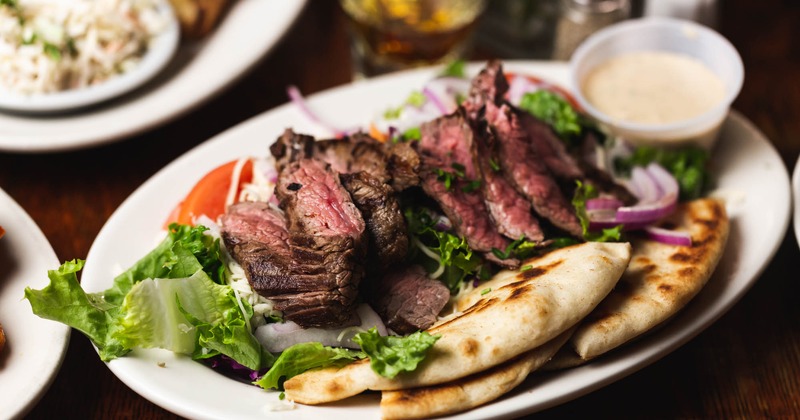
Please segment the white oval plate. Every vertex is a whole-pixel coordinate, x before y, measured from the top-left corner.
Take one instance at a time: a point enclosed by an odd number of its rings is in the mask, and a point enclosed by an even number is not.
[[[792,180],[793,190],[794,216],[793,215],[795,236],[799,246],[800,246],[800,158],[799,156],[794,168]]]
[[[168,0],[161,0],[160,12],[169,22],[163,31],[151,40],[148,50],[139,63],[129,72],[109,79],[102,83],[84,88],[51,93],[26,95],[10,92],[1,92],[0,97],[0,110],[14,111],[28,113],[51,113],[77,110],[92,105],[98,104],[134,90],[146,83],[164,69],[176,53],[180,40],[180,30],[178,21]]]
[[[0,113],[0,151],[31,153],[65,151],[91,147],[116,141],[142,132],[172,120],[212,97],[237,80],[274,46],[300,13],[307,0],[236,0],[218,27],[201,43],[187,43],[179,46],[177,53],[167,68],[135,92],[77,113],[47,116],[30,116]]]
[[[733,220],[729,243],[718,269],[706,287],[684,311],[660,331],[587,366],[547,375],[534,374],[514,391],[497,401],[451,418],[510,417],[540,410],[575,398],[629,374],[664,356],[693,337],[720,317],[748,290],[773,256],[786,232],[789,220],[790,194],[788,174],[774,147],[744,118],[734,112],[724,125],[719,153],[714,158],[721,193],[730,197],[729,210]],[[88,255],[81,283],[90,291],[101,291],[111,286],[114,275],[150,251],[162,236],[160,229],[171,210],[206,172],[223,163],[244,156],[262,156],[268,153],[268,147],[287,127],[318,136],[330,136],[323,127],[315,126],[292,104],[287,104],[243,123],[202,144],[169,164],[137,189],[115,212],[101,230]],[[235,418],[328,419],[379,418],[379,393],[371,393],[324,407],[299,406],[293,411],[271,412],[269,407],[278,402],[278,394],[229,379],[187,358],[159,350],[133,352],[108,364],[113,373],[139,394],[170,411],[191,418]],[[417,89],[433,76],[436,70],[426,69],[387,76],[330,90],[309,98],[309,106],[346,128],[363,125],[388,107],[402,102],[412,90]],[[568,70],[564,63],[505,62],[505,68],[510,71],[535,75],[567,86]],[[479,63],[470,66],[473,75],[479,68]],[[158,362],[166,362],[166,368],[158,367]]]
[[[20,418],[35,405],[50,385],[62,363],[68,344],[70,329],[65,325],[40,318],[33,314],[29,302],[23,298],[25,286],[40,289],[49,284],[46,272],[59,266],[59,261],[52,247],[40,229],[24,210],[0,188],[0,225],[7,231],[0,241],[0,319],[6,338],[6,345],[0,353],[0,407],[4,418]]]

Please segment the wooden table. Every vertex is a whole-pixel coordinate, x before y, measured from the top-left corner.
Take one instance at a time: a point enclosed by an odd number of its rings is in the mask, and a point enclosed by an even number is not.
[[[292,83],[308,94],[350,81],[350,67],[344,19],[333,0],[312,0],[283,41],[246,78],[195,111],[157,129],[114,144],[76,152],[32,155],[0,154],[0,185],[32,215],[52,244],[60,260],[84,258],[102,225],[125,198],[160,168],[199,143],[248,118],[286,102],[285,87]],[[581,417],[647,418],[719,418],[800,417],[800,287],[796,267],[800,254],[791,226],[778,253],[754,287],[723,318],[680,349],[640,371],[595,392],[537,414],[542,418]],[[719,29],[739,49],[745,63],[746,81],[734,107],[754,122],[774,144],[791,171],[800,151],[800,13],[800,3],[772,0],[760,2],[721,1]],[[84,336],[73,332],[65,360],[52,386],[30,414],[31,418],[172,418],[176,417],[135,393],[117,379],[100,360]]]

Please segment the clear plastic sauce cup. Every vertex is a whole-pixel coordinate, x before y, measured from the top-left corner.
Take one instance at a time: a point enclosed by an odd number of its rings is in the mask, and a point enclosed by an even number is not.
[[[709,149],[715,144],[721,124],[725,119],[732,103],[739,93],[743,82],[744,72],[741,57],[730,42],[714,30],[694,22],[680,19],[657,17],[649,17],[630,20],[613,25],[597,32],[588,38],[577,48],[570,61],[572,88],[578,102],[588,115],[609,132],[635,145],[678,146],[693,144]],[[583,90],[583,83],[592,70],[612,58],[625,54],[637,52],[662,52],[673,53],[697,59],[722,81],[724,88],[724,97],[712,108],[698,115],[677,121],[658,123],[644,123],[612,117],[601,111],[587,99]],[[659,98],[665,101],[672,98]]]

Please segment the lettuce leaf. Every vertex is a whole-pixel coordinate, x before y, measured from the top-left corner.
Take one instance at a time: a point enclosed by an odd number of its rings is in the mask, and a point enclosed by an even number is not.
[[[202,226],[171,224],[168,229],[168,235],[161,243],[127,270],[114,279],[113,287],[107,290],[103,294],[107,302],[120,305],[125,296],[136,282],[149,278],[175,278],[188,277],[194,273],[195,269],[187,269],[179,264],[178,258],[173,249],[177,245],[192,252],[195,260],[209,275],[217,284],[224,284],[224,265],[221,258],[219,240],[203,233],[209,228]]]
[[[545,89],[541,89],[534,92],[526,93],[521,97],[519,107],[527,111],[553,128],[556,133],[562,140],[567,141],[580,136],[582,132],[582,122],[580,116],[570,104],[563,98],[559,95]]]
[[[225,284],[225,268],[220,255],[219,240],[202,233],[208,228],[174,224],[170,226],[168,235],[157,247],[116,278],[112,287],[102,293],[86,293],[79,284],[77,274],[85,263],[80,260],[67,261],[57,270],[49,271],[50,284],[41,290],[25,289],[25,297],[30,301],[34,314],[69,325],[85,334],[98,349],[102,360],[107,361],[122,356],[135,347],[157,347],[192,356],[197,359],[223,354],[254,370],[268,366],[273,360],[272,354],[264,352],[250,331],[248,320],[252,315],[252,308],[245,302],[240,306],[231,288]]]
[[[284,381],[311,369],[333,366],[343,366],[366,356],[363,352],[342,348],[327,347],[317,342],[295,344],[283,351],[266,374],[253,383],[265,389],[282,389]]]
[[[85,293],[78,282],[77,273],[84,267],[84,261],[78,259],[65,262],[56,270],[48,270],[48,276],[51,282],[41,290],[34,290],[27,286],[24,292],[25,298],[29,300],[34,314],[42,318],[58,321],[80,331],[90,339],[97,347],[102,360],[107,361],[126,354],[130,349],[122,344],[119,340],[113,337],[113,331],[120,314],[119,306],[105,300],[104,293]]]
[[[490,274],[483,258],[478,254],[473,252],[467,243],[465,238],[460,237],[448,232],[438,230],[434,228],[435,222],[426,208],[412,206],[405,209],[404,214],[409,227],[410,235],[441,258],[439,264],[430,264],[434,261],[422,252],[418,252],[412,258],[429,272],[438,271],[440,263],[444,271],[436,278],[441,281],[454,293],[458,291],[462,282],[466,279],[473,276],[483,279],[488,278]]]
[[[387,378],[393,378],[402,371],[414,371],[420,362],[424,360],[428,351],[441,336],[439,335],[433,336],[423,331],[418,331],[404,337],[394,336],[381,336],[374,327],[369,330],[355,335],[353,341],[359,344],[370,359],[371,368],[378,374]]]
[[[213,282],[203,270],[197,270],[192,276],[178,279],[146,279],[136,284],[126,296],[121,307],[121,319],[114,335],[125,347],[161,348],[182,354],[191,355],[197,359],[223,354],[254,371],[262,368],[262,351],[260,345],[252,334],[232,289]],[[247,317],[252,316],[252,308],[246,305]]]

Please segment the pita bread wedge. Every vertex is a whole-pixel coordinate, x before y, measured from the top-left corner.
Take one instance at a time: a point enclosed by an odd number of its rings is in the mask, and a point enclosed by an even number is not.
[[[526,261],[522,266],[531,266],[528,270],[516,272],[504,271],[480,287],[491,290],[461,312],[442,320],[430,328],[428,333],[442,336],[429,351],[427,357],[414,372],[402,373],[393,379],[384,378],[374,372],[366,359],[348,365],[340,369],[328,368],[306,372],[284,382],[286,397],[299,403],[316,404],[339,400],[369,390],[394,390],[433,385],[449,382],[490,368],[550,341],[576,324],[593,310],[613,288],[630,261],[630,245],[626,243],[585,243],[551,252],[539,258]]]
[[[674,246],[643,238],[632,239],[633,254],[629,265],[617,286],[609,295],[580,325],[569,342],[548,365],[546,369],[564,368],[581,364],[607,352],[659,326],[680,311],[705,285],[719,262],[728,238],[729,222],[723,202],[713,199],[700,199],[684,203],[661,225],[673,229],[689,232],[692,238],[692,246]]]
[[[546,363],[570,337],[574,329],[570,329],[552,340],[534,349],[520,355],[502,364],[455,381],[433,386],[391,391],[383,391],[380,406],[383,419],[422,419],[465,411],[495,400],[518,386],[531,372],[536,370]]]

